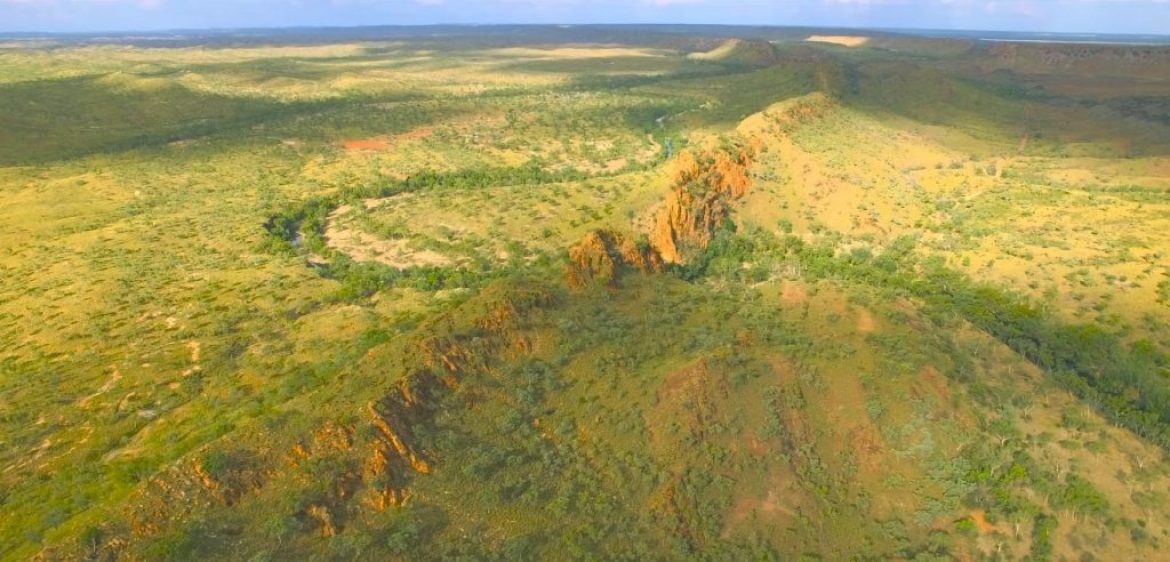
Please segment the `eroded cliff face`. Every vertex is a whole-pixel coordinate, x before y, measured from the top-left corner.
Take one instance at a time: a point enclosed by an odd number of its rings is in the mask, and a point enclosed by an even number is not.
[[[653,219],[647,235],[649,248],[634,244],[631,237],[608,230],[590,232],[581,243],[571,249],[567,280],[572,288],[599,282],[614,286],[623,274],[632,271],[654,273],[662,271],[667,264],[685,264],[709,245],[720,228],[730,217],[732,204],[747,195],[754,186],[751,169],[772,139],[789,134],[799,126],[822,118],[840,104],[831,94],[818,92],[774,104],[762,112],[750,116],[741,122],[732,138],[711,139],[703,147],[681,151],[672,163],[669,192]]]
[[[363,501],[364,505],[378,512],[405,504],[410,497],[408,486],[412,477],[417,474],[429,474],[432,469],[431,462],[416,436],[415,428],[429,422],[444,393],[457,387],[461,376],[471,371],[486,368],[486,362],[478,353],[492,354],[496,349],[468,349],[455,340],[431,339],[419,343],[423,366],[400,381],[397,386],[382,398],[367,404],[366,411],[373,436],[366,445],[367,453],[362,472],[363,480],[367,485]]]
[[[231,450],[213,455],[198,455],[166,470],[150,479],[134,501],[127,508],[129,531],[135,537],[150,536],[184,519],[195,510],[212,506],[230,507],[252,492],[264,486],[273,473],[251,450]]]
[[[749,169],[763,144],[753,139],[698,152],[690,150],[683,150],[674,161],[670,191],[648,234],[648,244],[639,244],[629,236],[609,230],[596,230],[587,234],[583,241],[570,250],[570,263],[565,277],[570,287],[578,288],[597,283],[616,286],[623,275],[633,272],[660,273],[668,263],[681,264],[708,246],[718,229],[730,216],[729,204],[747,194],[753,184]]]
[[[726,205],[727,201],[721,194],[709,191],[696,191],[682,189],[671,192],[667,197],[665,208],[658,216],[651,237],[651,243],[666,263],[684,263],[687,257],[707,246],[713,237],[716,227],[726,219],[729,213]]]
[[[485,373],[497,362],[529,353],[534,344],[518,325],[522,317],[555,301],[546,290],[511,286],[485,289],[487,298],[432,321],[413,338],[396,344],[393,349],[373,350],[352,376],[368,378],[376,386],[380,374],[394,380],[381,394],[365,402],[344,421],[326,421],[302,436],[271,434],[266,430],[243,431],[229,443],[217,443],[158,473],[133,494],[122,517],[115,517],[100,527],[101,545],[64,545],[42,551],[40,560],[120,559],[142,557],[139,546],[204,514],[268,504],[273,496],[291,495],[302,498],[284,516],[298,522],[301,529],[327,538],[344,532],[347,524],[364,513],[380,512],[410,502],[412,479],[432,472],[434,460],[420,436],[420,429],[431,424],[444,399],[467,376]]]
[[[702,250],[709,244],[717,229],[729,216],[729,204],[747,193],[753,183],[748,171],[759,149],[753,142],[716,149],[710,152],[697,155],[690,151],[683,151],[676,162],[672,189],[656,220],[650,238],[651,245],[666,263],[685,263],[694,253]]]
[[[602,283],[615,287],[622,276],[631,272],[650,273],[660,273],[663,269],[663,263],[659,254],[647,245],[641,245],[628,237],[609,230],[598,230],[589,233],[582,242],[570,250],[570,262],[567,273],[567,281],[571,287],[578,288],[595,283]]]

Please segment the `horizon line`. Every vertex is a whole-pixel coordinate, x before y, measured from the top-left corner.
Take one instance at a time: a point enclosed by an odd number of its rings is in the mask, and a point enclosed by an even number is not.
[[[1051,31],[1029,30],[951,28],[941,27],[878,27],[839,25],[779,24],[676,23],[668,22],[578,23],[559,23],[555,22],[539,23],[453,23],[393,23],[362,25],[320,25],[214,27],[122,29],[107,29],[64,31],[26,30],[0,30],[0,37],[29,36],[23,39],[51,36],[101,36],[124,37],[136,34],[224,33],[257,31],[306,30],[348,30],[390,28],[420,29],[428,28],[547,27],[574,28],[605,27],[666,27],[768,29],[795,29],[869,31],[896,34],[917,34],[934,32],[949,33],[1030,34],[1034,35],[1065,36],[1088,35],[1097,36],[1163,38],[1170,42],[1170,33],[1108,32],[1086,31]]]

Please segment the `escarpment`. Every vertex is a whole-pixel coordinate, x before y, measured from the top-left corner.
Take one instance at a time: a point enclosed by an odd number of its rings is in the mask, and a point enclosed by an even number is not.
[[[367,480],[372,483],[367,492],[365,504],[378,511],[383,511],[389,507],[402,505],[410,495],[406,487],[412,473],[426,474],[431,471],[430,465],[416,445],[412,424],[417,422],[411,419],[419,416],[420,403],[411,404],[404,388],[401,394],[392,394],[381,401],[370,403],[367,408],[371,425],[376,429],[369,445],[370,455],[364,467],[364,474]]]
[[[663,263],[659,254],[646,244],[641,244],[621,234],[608,230],[599,230],[588,233],[582,242],[570,250],[570,262],[567,273],[568,284],[572,287],[578,288],[594,283],[604,283],[611,286],[616,285],[622,276],[631,272],[658,273],[663,270]]]
[[[154,534],[185,518],[196,510],[213,506],[231,507],[248,495],[263,487],[273,474],[273,469],[265,465],[260,457],[253,451],[239,449],[225,452],[205,453],[175,465],[149,480],[135,502],[129,506],[129,532],[135,536],[146,536]]]
[[[67,543],[43,550],[39,558],[47,560],[83,559],[99,549],[101,559],[141,559],[151,544],[213,513],[259,511],[286,522],[301,534],[328,537],[344,534],[348,525],[366,514],[382,512],[411,502],[411,481],[437,470],[437,463],[423,436],[448,395],[467,377],[485,373],[499,362],[527,354],[533,346],[520,322],[555,301],[554,296],[542,288],[527,288],[521,281],[485,289],[479,297],[419,328],[416,334],[375,349],[347,375],[362,380],[364,400],[316,406],[324,411],[341,411],[341,417],[313,422],[315,429],[284,436],[262,427],[240,428],[226,440],[194,453],[150,478],[132,495],[122,516],[113,518],[97,527],[102,545]],[[311,410],[292,410],[298,416],[312,415]]]
[[[411,499],[410,482],[416,475],[429,474],[434,470],[434,461],[418,434],[418,430],[430,424],[438,411],[445,395],[458,387],[465,376],[485,372],[502,357],[525,353],[531,346],[516,324],[526,311],[551,304],[552,296],[542,291],[517,291],[489,300],[489,305],[475,312],[469,334],[466,327],[444,326],[445,321],[459,316],[454,314],[431,328],[438,332],[452,331],[453,335],[430,335],[417,340],[412,344],[413,360],[407,363],[408,374],[400,379],[381,397],[366,403],[364,413],[368,430],[359,432],[368,436],[365,442],[356,447],[357,453],[363,457],[356,487],[364,489],[360,494],[362,507],[378,512],[406,504]],[[330,536],[340,531],[344,523],[336,514],[350,507],[339,501],[340,505],[315,505],[313,513],[304,513],[317,523],[323,536]]]
[[[606,229],[592,231],[569,252],[570,261],[566,275],[568,285],[577,288],[596,283],[615,286],[623,275],[633,272],[658,273],[664,270],[666,264],[681,264],[708,246],[720,226],[730,217],[730,203],[745,196],[754,184],[748,171],[761,148],[759,142],[750,142],[733,144],[697,154],[689,150],[682,151],[675,161],[670,191],[662,208],[656,216],[646,244],[635,242],[631,237]]]
[[[419,344],[422,366],[403,379],[384,397],[369,403],[366,409],[373,436],[368,445],[369,454],[363,468],[364,479],[369,484],[364,501],[365,505],[377,511],[384,511],[390,507],[403,505],[411,495],[407,487],[411,477],[416,474],[429,474],[433,468],[415,434],[415,428],[428,423],[444,393],[456,387],[462,375],[487,368],[487,357],[495,355],[501,346],[481,340],[470,342],[471,348],[456,340],[440,339],[428,339]]]
[[[1107,76],[1129,76],[1147,78],[1153,76],[1164,76],[1170,69],[1167,55],[1170,49],[1163,45],[1053,44],[1028,44],[999,42],[985,48],[985,56],[977,61],[986,70],[1004,69],[1029,73],[1065,73],[1086,76],[1102,75]]]
[[[698,155],[684,150],[678,158],[671,190],[662,209],[656,219],[649,241],[665,263],[684,263],[695,253],[705,248],[713,238],[718,228],[729,216],[729,204],[745,195],[754,183],[747,172],[759,150],[755,145],[734,145]]]
[[[684,264],[708,246],[721,226],[730,217],[730,205],[748,194],[754,184],[750,170],[765,149],[765,138],[788,134],[797,126],[822,117],[837,105],[832,97],[823,93],[815,93],[773,105],[763,112],[748,117],[736,128],[737,140],[706,151],[683,150],[675,160],[671,188],[649,234],[651,246],[665,264]]]

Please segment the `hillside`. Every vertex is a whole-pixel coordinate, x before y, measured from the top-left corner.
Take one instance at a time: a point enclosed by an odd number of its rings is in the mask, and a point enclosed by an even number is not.
[[[786,559],[1043,560],[1158,559],[1170,538],[1170,266],[1170,126],[1158,112],[1170,96],[1163,51],[1151,48],[1130,66],[1111,63],[1117,51],[1071,46],[978,45],[877,35],[861,43],[832,30],[795,33],[789,42],[599,28],[572,32],[582,40],[554,45],[536,28],[529,43],[496,35],[263,45],[19,47],[0,52],[0,98],[25,108],[0,117],[0,543],[2,560],[569,559],[705,560]]]

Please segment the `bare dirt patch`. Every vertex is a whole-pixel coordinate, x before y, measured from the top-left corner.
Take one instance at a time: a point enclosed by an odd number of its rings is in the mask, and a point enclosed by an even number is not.
[[[452,258],[431,250],[422,250],[411,248],[408,240],[382,240],[354,229],[343,228],[331,229],[327,229],[326,242],[328,246],[350,256],[357,261],[376,261],[398,268],[405,268],[423,266],[446,266],[452,263]]]
[[[88,406],[89,402],[112,389],[113,387],[122,377],[120,370],[115,366],[110,378],[94,393],[85,397],[78,401],[77,406],[84,408]]]
[[[660,401],[665,402],[678,399],[689,392],[694,392],[709,376],[706,363],[701,362],[687,368],[674,371],[667,375],[660,390]]]
[[[871,38],[860,36],[842,36],[820,35],[814,35],[807,38],[806,41],[811,42],[827,43],[850,47],[859,47],[868,43]]]
[[[938,396],[945,400],[949,400],[951,396],[950,390],[946,381],[936,368],[932,366],[926,366],[921,369],[920,374],[922,382],[933,392]]]
[[[808,294],[802,284],[794,282],[785,282],[782,287],[781,298],[784,303],[795,305],[802,304],[808,301]]]
[[[857,328],[859,332],[866,333],[873,333],[876,329],[876,322],[871,312],[864,308],[859,308],[857,316]]]
[[[971,518],[979,532],[982,535],[990,534],[996,531],[996,526],[991,524],[986,518],[985,512],[981,510],[971,512]]]
[[[388,151],[392,149],[397,145],[409,141],[423,139],[433,134],[434,130],[432,127],[420,127],[404,133],[391,136],[381,136],[364,139],[354,139],[343,141],[341,144],[344,149],[348,151]]]
[[[522,47],[496,49],[487,53],[500,56],[542,59],[578,59],[624,57],[656,57],[661,56],[661,52],[648,49],[629,48],[616,46],[602,47],[593,47],[528,48]]]
[[[407,239],[383,239],[346,224],[343,217],[353,211],[353,206],[343,204],[330,214],[326,222],[325,239],[328,246],[345,254],[358,261],[375,261],[397,268],[405,268],[423,266],[446,266],[454,263],[451,258],[436,251],[412,248]],[[375,208],[389,203],[391,199],[398,201],[411,198],[414,194],[406,193],[383,199],[367,199],[362,202],[368,208]]]
[[[858,455],[860,467],[867,473],[877,473],[882,470],[883,454],[886,449],[885,441],[877,427],[871,423],[861,423],[848,432],[848,441]]]
[[[199,364],[201,357],[201,351],[202,347],[200,342],[196,340],[192,340],[187,343],[187,346],[190,351],[190,360],[192,363]]]
[[[345,141],[341,145],[347,150],[355,151],[370,150],[377,151],[390,149],[392,145],[388,139],[383,137],[377,137],[366,139],[357,139]]]
[[[773,522],[796,517],[796,512],[793,508],[793,501],[798,493],[790,473],[777,471],[768,478],[766,494],[743,491],[738,494],[726,516],[722,535],[725,539],[731,537],[737,528],[754,516]]]
[[[720,60],[728,57],[743,41],[737,39],[733,39],[727,41],[718,47],[708,52],[692,53],[687,57],[694,60]]]
[[[183,371],[182,376],[187,377],[194,373],[202,370],[200,364],[202,347],[200,342],[196,340],[192,340],[187,343],[187,346],[190,351],[190,361],[193,365],[184,371]]]

